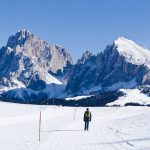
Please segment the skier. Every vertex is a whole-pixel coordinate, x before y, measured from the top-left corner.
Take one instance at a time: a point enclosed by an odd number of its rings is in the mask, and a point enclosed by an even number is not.
[[[90,120],[91,121],[92,116],[90,110],[89,112],[89,108],[87,108],[84,114],[84,119],[83,119],[85,123],[85,128],[83,129],[88,131],[89,125]]]

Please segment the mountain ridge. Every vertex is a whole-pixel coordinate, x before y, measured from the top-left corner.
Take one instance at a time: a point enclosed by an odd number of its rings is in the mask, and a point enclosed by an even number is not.
[[[40,101],[53,98],[62,97],[86,95],[97,94],[103,91],[113,91],[122,89],[130,89],[145,85],[150,85],[150,51],[140,46],[134,42],[123,37],[118,37],[112,44],[107,46],[104,50],[96,55],[92,54],[90,51],[86,51],[78,61],[74,64],[71,56],[64,47],[56,45],[50,44],[33,34],[29,31],[25,29],[26,30],[20,30],[14,35],[10,36],[6,45],[0,49],[0,95],[5,98],[12,99],[17,99],[20,101],[25,101],[29,102],[36,101]]]

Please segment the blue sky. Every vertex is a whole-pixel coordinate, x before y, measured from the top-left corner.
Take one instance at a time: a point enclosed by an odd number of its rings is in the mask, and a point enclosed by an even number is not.
[[[39,36],[43,39],[52,44],[57,44],[63,46],[70,52],[72,56],[75,61],[82,56],[83,51],[89,50],[96,54],[103,50],[104,50],[105,46],[112,43],[118,36],[123,36],[136,42],[150,49],[150,0],[23,0],[0,0],[0,47],[6,44],[7,40],[10,35],[15,34],[18,30],[23,29],[28,29],[33,33]]]

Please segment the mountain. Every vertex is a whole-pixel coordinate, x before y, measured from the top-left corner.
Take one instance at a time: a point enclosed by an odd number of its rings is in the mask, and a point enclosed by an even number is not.
[[[31,33],[27,30],[19,30],[16,34],[9,37],[8,41],[6,46],[0,49],[0,93],[1,97],[8,99],[14,99],[26,101],[30,101],[44,99],[58,96],[63,92],[65,85],[58,79],[63,80],[68,78],[69,72],[73,64],[73,61],[70,55],[66,50],[66,49],[60,46],[54,45],[49,44],[38,37]]]
[[[89,52],[86,52],[82,57],[74,66],[70,75],[68,83],[66,87],[66,92],[71,95],[76,95],[89,94],[100,91],[110,91],[117,90],[123,88],[135,88],[138,86],[145,85],[149,85],[150,83],[150,51],[130,40],[126,39],[122,37],[120,37],[114,41],[112,45],[108,45],[105,50],[97,55],[93,55]]]
[[[109,106],[118,105],[126,105],[139,102],[140,105],[149,104],[150,88],[150,51],[130,40],[120,37],[115,40],[111,45],[106,46],[104,51],[95,55],[88,51],[85,52],[75,65],[69,53],[61,46],[49,44],[27,30],[20,30],[14,35],[10,36],[6,45],[0,49],[0,98],[5,101],[10,101],[28,103],[39,103],[50,104],[54,103],[57,105],[66,105],[70,106],[74,105],[83,106],[105,106],[107,103]],[[143,95],[134,98],[130,95],[140,95],[141,92]],[[72,96],[79,96],[81,97],[69,98],[65,99],[64,97],[69,97]]]

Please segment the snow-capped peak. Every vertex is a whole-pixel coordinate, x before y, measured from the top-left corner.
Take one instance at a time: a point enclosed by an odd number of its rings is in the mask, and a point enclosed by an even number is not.
[[[150,50],[147,49],[139,45],[134,42],[123,37],[118,37],[114,42],[115,49],[117,49],[119,53],[125,57],[127,61],[138,65],[142,65],[144,64],[150,66]]]
[[[131,44],[135,46],[138,46],[136,43],[131,40],[128,39],[121,36],[122,37],[118,37],[114,42],[116,46],[120,46],[123,45],[121,46],[125,45],[123,46],[127,45],[131,45]]]

